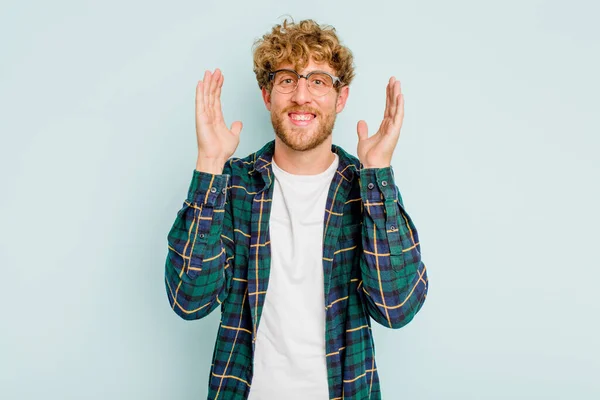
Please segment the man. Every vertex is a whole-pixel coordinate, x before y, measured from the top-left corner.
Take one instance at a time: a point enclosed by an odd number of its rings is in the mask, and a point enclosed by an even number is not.
[[[358,159],[332,144],[332,131],[337,113],[343,111],[354,74],[352,53],[340,43],[333,28],[306,21],[279,24],[254,45],[254,70],[277,137],[246,159],[230,158],[238,146],[242,123],[236,120],[229,130],[223,120],[220,98],[224,78],[220,71],[206,72],[196,89],[196,118],[198,157],[187,197],[168,235],[169,249],[166,265],[166,291],[173,310],[184,319],[201,319],[220,305],[222,314],[209,377],[209,399],[381,399],[370,318],[389,328],[399,328],[409,323],[425,301],[428,284],[425,267],[421,260],[417,231],[405,210],[391,170],[392,154],[398,140],[404,113],[404,102],[399,81],[392,77],[387,87],[384,118],[378,131],[369,137],[365,121],[358,122]]]

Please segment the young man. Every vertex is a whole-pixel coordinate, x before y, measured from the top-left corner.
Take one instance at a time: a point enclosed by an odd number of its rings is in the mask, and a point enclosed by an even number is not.
[[[404,208],[390,165],[403,120],[404,102],[399,82],[392,76],[387,87],[384,118],[378,131],[369,137],[365,121],[358,121],[358,159],[331,143],[335,116],[344,109],[354,72],[352,53],[340,43],[333,28],[306,21],[279,24],[254,45],[254,69],[266,108],[270,111],[276,138],[246,159],[230,158],[238,145],[242,123],[236,120],[228,130],[221,112],[220,96],[224,78],[220,71],[206,72],[196,89],[196,116],[198,159],[186,199],[168,235],[169,248],[165,275],[167,295],[174,311],[184,319],[201,319],[220,305],[222,315],[212,361],[208,398],[225,400],[318,399],[381,399],[370,318],[389,328],[399,328],[409,323],[425,301],[428,284],[416,230]]]

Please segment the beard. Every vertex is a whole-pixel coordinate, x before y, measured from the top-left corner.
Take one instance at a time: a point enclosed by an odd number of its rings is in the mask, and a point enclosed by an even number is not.
[[[272,124],[276,135],[284,144],[293,150],[298,151],[308,151],[314,149],[320,145],[331,136],[333,130],[336,117],[335,112],[323,114],[316,110],[312,109],[301,109],[294,107],[289,107],[281,112],[271,112],[271,118]],[[288,113],[295,112],[307,112],[315,114],[317,116],[313,122],[317,125],[307,129],[306,127],[285,127],[285,122],[288,118]]]

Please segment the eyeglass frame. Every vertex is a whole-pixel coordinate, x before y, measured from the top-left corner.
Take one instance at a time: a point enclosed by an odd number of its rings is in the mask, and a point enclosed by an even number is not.
[[[343,83],[340,78],[329,73],[321,70],[316,70],[312,71],[305,75],[300,74],[296,71],[291,69],[280,69],[273,71],[269,72],[268,77],[268,81],[271,82],[273,81],[276,73],[285,71],[294,73],[298,76],[298,80],[295,87],[291,92],[287,93],[281,93],[284,94],[288,94],[293,93],[297,90],[299,82],[301,78],[305,78],[307,81],[307,87],[310,92],[310,85],[308,84],[309,80],[308,79],[312,74],[317,73],[325,74],[332,78],[333,84],[332,88],[337,89],[336,85]],[[316,96],[322,96],[326,95],[331,92],[331,88],[329,91],[321,95]]]

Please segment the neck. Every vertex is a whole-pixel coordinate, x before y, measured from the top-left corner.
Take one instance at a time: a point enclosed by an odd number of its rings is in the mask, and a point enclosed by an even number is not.
[[[290,174],[299,175],[315,175],[325,171],[331,165],[335,158],[334,154],[331,150],[332,143],[331,136],[316,148],[306,151],[297,151],[290,148],[282,142],[279,138],[275,137],[275,148],[273,158],[276,164],[282,169]]]

